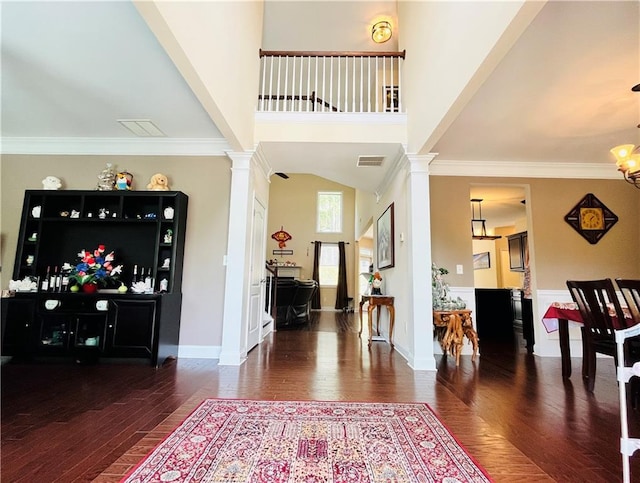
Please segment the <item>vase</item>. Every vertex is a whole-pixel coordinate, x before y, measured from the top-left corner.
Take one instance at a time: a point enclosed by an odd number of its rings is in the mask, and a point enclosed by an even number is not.
[[[96,293],[98,288],[96,283],[87,283],[82,285],[82,291],[85,293],[91,294]]]

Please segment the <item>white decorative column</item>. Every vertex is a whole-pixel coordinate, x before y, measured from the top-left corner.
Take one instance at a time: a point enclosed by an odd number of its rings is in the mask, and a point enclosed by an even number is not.
[[[409,170],[407,183],[408,187],[408,256],[410,296],[410,314],[413,322],[409,339],[413,341],[413,356],[409,361],[409,365],[415,370],[436,370],[434,351],[433,325],[432,317],[431,252],[430,207],[429,164],[437,154],[420,155],[412,154],[406,154]]]
[[[223,315],[223,322],[222,343],[219,361],[219,365],[241,365],[247,357],[246,341],[247,323],[247,311],[245,306],[246,292],[248,286],[249,228],[249,215],[251,195],[251,158],[254,152],[226,152],[227,156],[232,160],[231,193],[229,212],[229,218]]]

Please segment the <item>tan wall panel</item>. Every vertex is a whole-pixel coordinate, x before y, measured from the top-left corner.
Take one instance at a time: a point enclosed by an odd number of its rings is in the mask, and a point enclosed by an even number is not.
[[[64,189],[92,190],[96,187],[98,175],[107,162],[112,162],[117,169],[130,171],[134,176],[134,190],[145,190],[151,176],[158,171],[168,175],[171,189],[185,192],[189,197],[183,283],[183,300],[180,345],[219,345],[221,341],[221,328],[224,287],[224,268],[222,264],[227,242],[230,184],[230,161],[225,157],[129,156],[79,156],[3,155],[1,167],[2,232],[2,288],[7,287],[12,274],[24,193],[25,189],[42,189],[41,180],[48,175],[54,175],[62,179]]]

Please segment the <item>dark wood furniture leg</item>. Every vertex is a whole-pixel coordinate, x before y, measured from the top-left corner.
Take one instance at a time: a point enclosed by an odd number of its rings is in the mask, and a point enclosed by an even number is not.
[[[562,366],[562,378],[570,378],[572,369],[571,366],[570,352],[569,337],[568,320],[564,319],[558,319],[559,329],[559,339],[561,356]]]

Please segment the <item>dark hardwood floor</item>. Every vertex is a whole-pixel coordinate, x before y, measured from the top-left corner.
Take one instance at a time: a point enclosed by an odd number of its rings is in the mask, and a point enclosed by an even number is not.
[[[158,369],[139,364],[106,363],[79,365],[64,361],[44,364],[11,362],[2,366],[2,448],[0,477],[2,482],[116,482],[155,446],[205,397],[265,399],[425,402],[432,407],[455,436],[496,481],[621,482],[620,427],[615,371],[611,359],[599,359],[594,394],[587,393],[579,376],[580,359],[574,359],[574,375],[570,381],[562,382],[559,358],[541,358],[526,354],[518,340],[496,343],[481,341],[481,357],[475,362],[463,355],[459,368],[451,358],[439,358],[437,372],[412,371],[402,357],[383,342],[375,342],[368,351],[365,334],[358,338],[358,314],[314,313],[309,326],[276,332],[250,353],[247,362],[240,367],[218,366],[214,360],[176,360]],[[640,435],[640,414],[630,411],[631,435]],[[632,462],[636,482],[640,480],[640,454]]]

